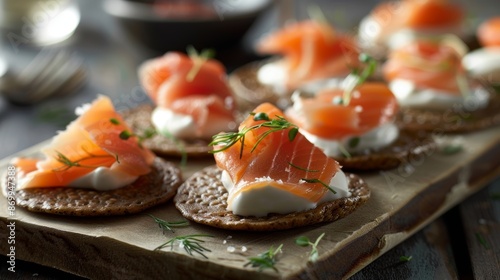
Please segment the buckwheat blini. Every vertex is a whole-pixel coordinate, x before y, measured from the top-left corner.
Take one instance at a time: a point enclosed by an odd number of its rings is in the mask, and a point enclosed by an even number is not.
[[[256,108],[253,113],[240,125],[238,132],[217,134],[214,138],[214,155],[217,165],[205,169],[195,174],[182,185],[174,199],[176,206],[185,217],[196,222],[227,229],[260,231],[267,230],[278,230],[337,220],[346,216],[355,210],[368,200],[370,192],[366,184],[357,176],[344,174],[336,161],[328,157],[298,132],[298,128],[286,120],[280,110],[267,102]]]
[[[142,146],[142,136],[133,134],[120,115],[115,111],[109,98],[102,96],[90,104],[79,109],[81,115],[64,130],[54,137],[49,145],[43,149],[41,158],[15,158],[11,163],[17,168],[18,180],[16,195],[17,205],[32,211],[64,215],[85,216],[120,215],[138,212],[169,200],[175,193],[182,180],[180,170],[172,164],[156,157],[152,152]]]

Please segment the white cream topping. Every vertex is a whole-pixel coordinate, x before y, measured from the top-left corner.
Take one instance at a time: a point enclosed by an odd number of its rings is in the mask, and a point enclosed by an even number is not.
[[[222,131],[226,131],[232,129],[227,119],[218,118],[213,116],[210,119],[203,128],[204,129],[199,131],[192,116],[183,114],[180,114],[168,109],[157,107],[152,113],[151,121],[159,133],[168,136],[173,136],[177,138],[210,138],[214,135]]]
[[[489,47],[485,48],[481,48],[471,52],[464,56],[462,62],[466,70],[468,70],[472,76],[481,78],[486,80],[487,82],[499,84],[500,82],[500,47]]]
[[[339,198],[352,196],[348,189],[348,182],[344,173],[340,169],[331,180],[329,185],[336,193],[329,191],[328,190],[319,202],[315,203],[286,191],[270,186],[266,186],[259,188],[241,192],[233,199],[232,204],[228,205],[228,210],[237,215],[262,217],[270,213],[274,213],[283,214],[308,210],[313,209],[321,203],[334,200]],[[221,180],[226,190],[230,193],[233,187],[233,183],[228,173],[223,170]],[[265,181],[271,178],[256,178],[256,180]]]
[[[398,138],[399,134],[399,129],[396,124],[392,123],[386,123],[358,136],[347,136],[339,140],[325,139],[309,133],[307,131],[301,130],[300,131],[308,140],[323,151],[328,157],[336,157],[344,155],[343,149],[350,153],[361,153],[369,149],[379,149],[388,146]],[[354,137],[358,139],[356,145],[352,146],[350,144]]]
[[[440,36],[443,34],[450,34],[446,36],[455,36],[453,34],[463,38],[466,33],[461,26],[452,26],[428,29],[421,29],[417,30],[409,28],[404,28],[396,26],[388,26],[382,27],[381,23],[376,20],[371,16],[367,16],[361,20],[358,32],[358,40],[361,47],[367,49],[387,47],[391,49],[397,48],[411,41],[418,37],[427,36]],[[392,14],[388,14],[385,20],[391,20]],[[462,46],[460,46],[459,51],[461,51]]]
[[[120,188],[130,184],[137,180],[138,176],[134,176],[117,169],[117,162],[110,167],[99,167],[87,174],[71,182],[67,187],[83,188],[87,188],[102,191],[112,190]]]
[[[257,74],[257,78],[259,82],[265,85],[271,86],[277,94],[286,94],[287,90],[285,86],[287,78],[286,70],[282,63],[278,61],[272,62],[264,64],[258,69]]]
[[[390,82],[389,87],[398,100],[399,104],[403,107],[421,108],[443,110],[451,108],[455,106],[462,106],[473,107],[474,110],[484,107],[488,104],[489,96],[488,92],[483,87],[477,87],[471,90],[471,92],[465,98],[461,95],[457,95],[454,93],[450,93],[431,88],[425,89],[417,89],[415,84],[408,80],[396,79]]]

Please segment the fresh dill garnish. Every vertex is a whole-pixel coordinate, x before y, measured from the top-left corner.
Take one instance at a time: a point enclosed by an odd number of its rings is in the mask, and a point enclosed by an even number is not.
[[[187,220],[171,222],[161,219],[150,214],[148,214],[158,225],[161,229],[165,231],[165,230],[172,231],[170,232],[174,233],[173,227],[184,227],[189,225],[189,223]]]
[[[270,134],[279,131],[289,129],[288,136],[289,141],[293,141],[298,133],[298,128],[296,125],[289,122],[282,116],[276,116],[276,118],[270,118],[265,112],[259,112],[255,113],[251,113],[255,121],[264,121],[264,122],[248,127],[244,127],[241,131],[221,133],[213,136],[212,142],[208,144],[211,146],[222,146],[221,148],[211,151],[211,153],[215,153],[224,151],[239,142],[241,143],[240,154],[240,159],[243,154],[245,136],[247,132],[264,127],[271,128],[260,135],[259,135],[255,143],[250,152],[253,152],[261,141]]]
[[[190,45],[190,46],[187,47],[187,53],[193,62],[193,66],[190,70],[186,76],[186,80],[189,82],[192,82],[201,68],[203,64],[204,63],[209,59],[213,57],[215,53],[214,50],[210,49],[203,50],[201,53],[198,53],[194,47]]]
[[[346,77],[345,81],[347,82],[344,91],[342,99],[342,105],[346,106],[349,105],[354,89],[358,86],[362,84],[375,72],[377,65],[377,61],[366,53],[361,53],[359,56],[359,61],[365,65],[365,66],[362,70],[355,68],[352,70],[350,74]]]
[[[318,258],[319,254],[317,248],[318,245],[321,239],[324,237],[325,233],[322,233],[316,240],[313,244],[306,236],[301,236],[296,239],[295,242],[297,245],[305,247],[308,246],[312,246],[311,253],[310,251],[309,257],[309,261],[314,262],[316,262]]]
[[[297,169],[308,172],[320,172],[320,170],[313,170],[304,168],[296,165],[290,162],[289,161],[289,165]]]
[[[407,262],[411,260],[412,258],[412,256],[400,256],[399,260],[401,261],[399,262]]]
[[[481,245],[487,249],[490,249],[490,247],[488,243],[482,234],[477,232],[476,235],[475,233],[477,239]]]
[[[353,137],[349,139],[348,143],[348,147],[351,148],[355,148],[359,145],[360,141],[360,137]]]
[[[330,187],[330,186],[319,179],[315,178],[311,179],[303,178],[301,178],[301,180],[307,183],[320,183],[322,185],[334,194],[336,194],[336,191]]]
[[[125,130],[121,132],[120,131],[119,138],[123,140],[128,140],[131,136],[132,138],[133,134],[127,130]]]
[[[349,158],[353,157],[352,156],[348,151],[343,145],[339,143],[338,146],[339,151],[345,156],[343,157]]]
[[[452,155],[461,152],[463,149],[462,145],[456,144],[451,144],[444,146],[441,150],[442,153],[446,155]]]
[[[248,262],[244,264],[244,268],[251,264],[251,267],[257,267],[259,271],[259,272],[264,270],[265,269],[272,269],[277,272],[278,272],[277,268],[275,267],[276,261],[277,263],[276,256],[281,250],[283,246],[283,244],[277,247],[279,248],[274,249],[272,245],[269,250],[261,254],[256,257],[252,257],[248,258]]]
[[[115,125],[119,125],[120,123],[120,121],[118,119],[114,118],[110,118],[110,122]]]
[[[56,155],[55,159],[59,162],[63,164],[63,166],[53,169],[53,171],[65,171],[73,167],[93,168],[97,168],[99,166],[93,166],[81,164],[82,161],[87,160],[93,158],[103,158],[114,157],[117,162],[119,162],[118,155],[95,155],[89,152],[85,149],[82,146],[82,150],[84,150],[88,155],[87,157],[81,158],[77,160],[73,161],[65,155],[57,150],[55,151]]]
[[[170,250],[172,251],[175,243],[179,241],[179,247],[182,247],[189,255],[193,256],[194,253],[197,253],[207,259],[209,258],[203,252],[212,252],[200,243],[206,242],[199,238],[206,237],[213,237],[212,235],[200,234],[191,234],[193,235],[177,236],[173,238],[161,245],[155,248],[155,250],[160,250],[170,245]]]

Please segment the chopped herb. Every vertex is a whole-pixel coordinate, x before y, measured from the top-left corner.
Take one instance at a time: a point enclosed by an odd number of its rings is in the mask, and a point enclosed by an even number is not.
[[[442,148],[441,152],[446,155],[452,155],[462,151],[463,149],[464,148],[460,145],[456,145],[450,144],[451,145],[447,145]]]
[[[199,238],[204,237],[213,237],[212,235],[200,234],[192,234],[194,235],[178,236],[171,239],[165,243],[154,249],[156,250],[160,250],[170,245],[171,252],[175,243],[179,241],[179,246],[183,248],[189,255],[193,256],[193,253],[197,253],[204,257],[204,258],[209,259],[203,252],[210,252],[212,251],[204,247],[201,243],[206,242]]]
[[[344,156],[344,157],[349,158],[353,157],[352,156],[345,147],[341,144],[340,145],[339,143],[338,148],[340,151]]]
[[[357,69],[353,69],[350,74],[346,77],[347,85],[344,91],[342,102],[343,105],[346,106],[350,103],[351,97],[353,92],[356,87],[362,84],[375,72],[377,65],[377,61],[373,58],[367,54],[361,53],[358,58],[360,62],[366,65],[362,70]]]
[[[205,50],[204,50],[200,53],[199,54],[193,46],[188,46],[187,49],[188,56],[190,57],[193,62],[193,66],[188,73],[186,77],[187,82],[192,82],[201,68],[204,63],[209,59],[213,57],[215,53],[214,50],[209,49]]]
[[[115,125],[119,125],[120,123],[120,121],[118,119],[114,118],[110,118],[110,122]]]
[[[296,244],[303,247],[310,246],[312,246],[312,249],[309,255],[309,261],[314,262],[316,262],[318,258],[319,254],[317,248],[318,245],[321,239],[324,237],[325,233],[322,233],[316,240],[313,244],[306,236],[302,236],[298,237],[295,241]]]
[[[351,148],[355,148],[359,145],[360,141],[360,138],[358,137],[352,137],[354,138],[350,138],[348,142],[348,147]]]
[[[277,253],[281,252],[281,249],[283,245],[282,243],[275,251],[272,245],[269,250],[261,254],[256,257],[250,257],[248,262],[243,266],[245,267],[251,264],[251,267],[257,267],[259,271],[261,271],[268,268],[278,272],[277,268],[275,266],[276,262],[276,257]]]
[[[130,132],[126,130],[122,131],[119,135],[119,138],[123,140],[128,140],[129,138],[133,136],[134,135]]]
[[[301,180],[307,183],[319,183],[329,190],[334,194],[336,194],[336,191],[333,189],[327,184],[320,180],[316,178],[313,179],[301,178]]]
[[[265,113],[259,112],[250,114],[254,116],[253,120],[257,121],[264,120],[264,122],[245,128],[237,132],[231,132],[221,133],[214,136],[212,142],[208,145],[213,146],[222,146],[221,148],[211,151],[211,153],[215,153],[224,151],[239,142],[241,143],[240,154],[240,158],[242,157],[246,132],[247,133],[258,128],[266,127],[270,129],[261,134],[252,148],[250,152],[253,152],[261,141],[270,134],[281,130],[290,129],[288,135],[289,141],[293,141],[298,133],[298,127],[291,123],[281,116],[272,119]]]
[[[341,105],[343,104],[343,100],[342,97],[339,96],[335,96],[332,101],[332,103],[337,105]]]
[[[482,234],[478,233],[476,233],[476,237],[480,244],[487,249],[490,249],[490,247],[486,239],[484,238]]]
[[[412,256],[402,256],[399,258],[400,262],[407,262],[411,260],[412,258]]]
[[[174,230],[171,228],[176,227],[182,227],[190,225],[188,224],[190,223],[186,220],[182,221],[171,222],[161,219],[150,214],[148,214],[158,225],[161,229],[165,231],[166,230],[171,231],[173,234]]]

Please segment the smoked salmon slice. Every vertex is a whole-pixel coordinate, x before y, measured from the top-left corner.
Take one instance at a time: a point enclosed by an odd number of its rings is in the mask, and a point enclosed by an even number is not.
[[[348,105],[344,105],[339,102],[344,96],[344,92],[341,88],[327,89],[318,92],[313,98],[301,98],[295,102],[301,102],[300,111],[290,107],[286,112],[287,117],[301,128],[310,133],[319,137],[327,139],[340,139],[349,136],[361,135],[368,131],[392,120],[395,116],[399,108],[397,100],[385,83],[375,82],[366,82],[355,88]]]
[[[415,30],[430,30],[434,29],[438,30],[458,26],[463,22],[465,14],[463,8],[459,5],[446,0],[402,0],[404,1],[383,2],[376,6],[370,14],[373,19],[381,28],[383,33],[389,33],[399,29],[408,28]]]
[[[312,20],[308,20],[291,24],[263,38],[257,45],[257,52],[264,54],[278,54],[283,55],[282,64],[287,74],[287,80],[286,85],[289,89],[293,89],[307,82],[319,79],[341,76],[349,73],[351,68],[357,66],[359,53],[354,39],[337,32],[328,24]]]
[[[466,74],[461,63],[461,54],[453,47],[449,45],[440,43],[439,41],[425,40],[420,39],[410,43],[390,53],[389,57],[383,68],[383,73],[386,80],[391,81],[395,79],[402,79],[412,81],[418,89],[430,88],[437,89],[453,95],[461,95],[457,80],[457,76]]]
[[[490,19],[482,23],[479,27],[477,31],[477,36],[479,41],[483,47],[494,47],[492,46],[500,47],[500,16],[490,18]]]
[[[332,178],[340,168],[336,161],[328,157],[318,148],[313,145],[301,134],[297,133],[293,139],[289,138],[292,127],[276,131],[268,132],[273,129],[265,126],[246,132],[243,144],[240,140],[235,144],[222,151],[213,153],[218,167],[228,172],[234,186],[229,192],[228,205],[231,205],[233,199],[240,193],[268,186],[283,190],[313,202],[318,202],[328,190],[321,182],[329,183]],[[262,103],[253,112],[257,114],[264,113],[271,119],[276,119],[284,116],[283,112],[269,103]],[[265,120],[256,120],[251,114],[247,119],[242,122],[239,128],[240,132],[246,128],[261,124]],[[215,146],[213,150],[218,150],[222,146]],[[260,138],[265,133],[270,133],[266,137]]]
[[[131,134],[131,130],[126,124],[120,115],[116,112],[110,99],[104,96],[100,96],[91,104],[85,108],[83,113],[74,121],[67,126],[66,130],[61,132],[53,138],[50,144],[42,150],[43,159],[15,158],[12,163],[17,167],[22,178],[18,188],[49,187],[62,187],[66,186],[76,179],[85,175],[100,167],[112,167],[117,170],[133,176],[145,175],[151,171],[150,167],[155,157],[153,153],[140,145],[138,138]]]
[[[199,130],[203,130],[206,123],[210,121],[209,116],[214,115],[228,122],[234,121],[234,115],[237,109],[233,94],[227,82],[225,67],[219,62],[215,60],[198,57],[191,57],[179,52],[167,52],[165,55],[145,61],[139,68],[138,73],[141,82],[146,92],[158,107],[168,109],[180,114],[187,114],[192,116],[196,125]]]

